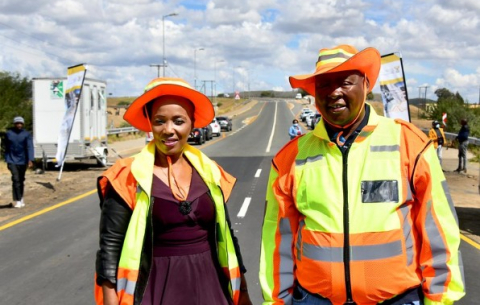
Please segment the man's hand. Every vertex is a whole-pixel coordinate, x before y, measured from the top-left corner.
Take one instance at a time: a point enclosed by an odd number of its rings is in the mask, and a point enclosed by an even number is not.
[[[33,168],[33,162],[32,161],[28,161],[28,168]]]

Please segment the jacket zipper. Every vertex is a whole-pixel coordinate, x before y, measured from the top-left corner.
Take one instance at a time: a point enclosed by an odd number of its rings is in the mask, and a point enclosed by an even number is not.
[[[345,279],[346,295],[346,301],[343,305],[353,305],[357,304],[353,301],[351,285],[350,264],[350,252],[349,229],[349,214],[348,191],[348,155],[350,147],[349,145],[343,149],[345,150],[340,149],[342,152],[342,157],[343,165],[342,172],[343,200],[343,219],[344,241],[344,250],[343,254]]]

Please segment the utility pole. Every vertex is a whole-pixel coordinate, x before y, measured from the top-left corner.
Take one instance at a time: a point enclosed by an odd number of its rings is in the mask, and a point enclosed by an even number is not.
[[[157,67],[157,77],[160,77],[160,68],[164,66],[163,64],[150,64],[150,67]]]

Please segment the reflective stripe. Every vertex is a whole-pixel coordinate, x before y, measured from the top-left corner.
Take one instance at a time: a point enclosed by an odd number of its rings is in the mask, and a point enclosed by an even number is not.
[[[136,284],[136,282],[134,281],[129,281],[129,280],[125,278],[120,278],[122,279],[117,279],[117,290],[118,292],[122,290],[124,290],[126,294],[128,294],[133,295],[135,290]]]
[[[442,182],[442,186],[448,202],[452,215],[454,215],[456,221],[457,227],[459,224],[458,217],[456,212],[452,198],[449,190],[448,185],[446,180],[443,180]]]
[[[291,246],[293,242],[293,236],[288,218],[281,218],[279,221],[279,229],[281,237],[281,241],[279,247],[280,265],[279,263],[280,271],[280,278],[279,297],[284,300],[285,300],[287,304],[291,302],[292,294],[287,290],[293,286],[294,280],[293,269],[294,271],[294,261],[292,255],[292,251]]]
[[[374,245],[350,246],[351,257],[351,261],[366,261],[384,259],[402,255],[402,246],[401,241],[396,241],[384,244]],[[313,260],[329,262],[343,262],[343,247],[326,247],[303,243],[303,256]]]
[[[428,238],[432,254],[432,261],[431,268],[435,270],[435,274],[430,284],[429,290],[433,294],[439,293],[444,293],[444,287],[446,286],[446,282],[449,275],[449,269],[447,265],[447,248],[444,242],[431,212],[431,207],[432,203],[430,200],[427,204],[428,208],[425,224],[425,229],[427,233]]]
[[[302,230],[305,225],[305,220],[301,220],[299,223],[299,227],[298,230],[296,247],[297,251],[297,260],[300,261],[301,261],[301,251],[302,237],[302,233],[301,235]]]
[[[319,154],[321,155],[312,156],[308,157],[305,159],[296,159],[295,162],[296,166],[298,166],[305,165],[306,163],[318,161],[323,159],[323,155]]]
[[[405,204],[402,204],[399,209],[402,214],[403,220],[403,233],[405,241],[406,252],[407,260],[407,266],[409,266],[413,263],[414,255],[413,251],[413,247],[412,228],[408,220],[408,215],[410,211],[409,207]]]
[[[388,152],[394,151],[398,151],[400,150],[399,145],[380,145],[378,146],[371,146],[370,149],[371,152],[383,152],[390,151]]]

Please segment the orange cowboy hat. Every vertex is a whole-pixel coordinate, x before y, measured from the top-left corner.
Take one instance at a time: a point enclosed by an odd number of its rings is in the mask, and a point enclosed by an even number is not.
[[[365,75],[369,81],[370,85],[369,92],[373,89],[379,74],[381,63],[381,57],[379,52],[374,48],[367,48],[359,52],[357,49],[349,45],[340,45],[330,49],[326,48],[320,50],[315,72],[311,74],[290,76],[289,79],[292,88],[300,88],[315,96],[315,76],[323,74],[343,71],[356,70]]]
[[[147,115],[145,105],[155,99],[166,95],[182,97],[188,99],[194,106],[194,128],[201,128],[206,126],[211,123],[215,115],[213,106],[208,97],[200,92],[195,90],[184,80],[180,78],[155,78],[145,88],[144,93],[136,99],[134,101],[128,108],[123,117],[126,121],[136,128],[143,131],[148,132],[152,131],[151,128],[151,124]]]

